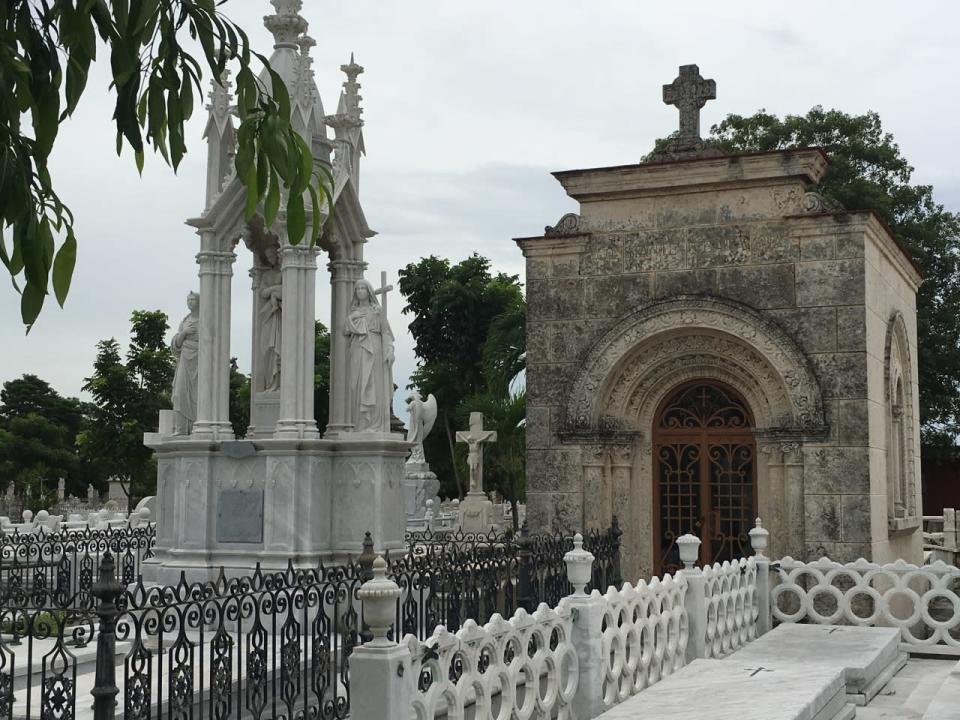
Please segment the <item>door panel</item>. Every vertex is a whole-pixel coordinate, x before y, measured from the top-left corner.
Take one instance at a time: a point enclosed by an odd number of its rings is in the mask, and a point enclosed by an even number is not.
[[[743,556],[749,552],[749,533],[756,506],[755,467],[755,443],[751,430],[753,423],[749,408],[738,394],[726,386],[700,381],[683,385],[674,391],[662,405],[653,429],[654,449],[654,544],[656,573],[675,572],[681,566],[675,539],[687,532],[701,537],[700,563],[720,562]]]

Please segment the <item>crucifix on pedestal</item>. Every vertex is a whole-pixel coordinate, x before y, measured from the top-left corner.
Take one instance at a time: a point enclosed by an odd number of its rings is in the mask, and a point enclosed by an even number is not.
[[[456,442],[468,443],[468,462],[470,474],[470,480],[469,495],[484,495],[483,488],[483,443],[497,441],[497,432],[483,429],[483,414],[479,412],[471,412],[469,423],[470,427],[469,431],[458,431],[456,435]]]

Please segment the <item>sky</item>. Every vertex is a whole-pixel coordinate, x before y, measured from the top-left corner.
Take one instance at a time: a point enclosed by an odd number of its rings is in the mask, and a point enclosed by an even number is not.
[[[457,261],[476,251],[491,259],[494,270],[523,275],[523,257],[511,238],[537,234],[576,206],[549,173],[556,170],[636,162],[677,125],[677,110],[661,103],[661,86],[675,78],[679,64],[698,63],[703,77],[716,79],[718,97],[702,111],[704,130],[730,113],[803,113],[817,103],[855,114],[875,109],[915,169],[914,181],[934,185],[936,200],[960,212],[960,177],[955,136],[960,107],[960,44],[956,40],[960,6],[951,0],[912,3],[853,0],[846,2],[808,0],[800,8],[772,2],[674,3],[550,0],[492,0],[470,4],[448,0],[305,0],[303,13],[318,44],[313,52],[318,83],[327,111],[333,113],[344,77],[339,68],[354,51],[360,65],[367,155],[361,166],[361,197],[370,226],[379,233],[365,248],[371,281],[385,271],[395,283],[398,269],[431,254]],[[133,309],[164,310],[174,327],[186,312],[185,295],[198,286],[195,258],[200,239],[183,222],[203,211],[206,151],[202,136],[206,113],[197,111],[186,132],[189,154],[176,175],[155,155],[139,177],[129,151],[117,158],[106,54],[102,54],[77,114],[63,124],[51,164],[55,187],[75,213],[80,252],[70,297],[64,310],[51,299],[28,337],[20,324],[18,298],[8,283],[0,283],[0,382],[35,373],[66,395],[80,395],[84,378],[90,375],[98,340],[114,337],[125,344]],[[240,248],[234,270],[232,352],[248,371],[250,354],[249,254]],[[222,10],[249,32],[253,45],[268,54],[273,44],[261,21],[273,9],[266,0],[227,0]],[[416,361],[399,294],[392,295],[388,310],[397,340],[396,382],[403,388]],[[318,274],[317,318],[329,323],[329,284],[324,262]]]

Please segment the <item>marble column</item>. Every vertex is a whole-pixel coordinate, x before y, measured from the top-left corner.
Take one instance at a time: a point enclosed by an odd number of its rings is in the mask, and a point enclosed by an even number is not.
[[[200,285],[200,311],[198,365],[198,398],[197,419],[193,426],[192,436],[216,441],[232,440],[234,436],[229,417],[229,382],[232,266],[237,256],[231,251],[221,249],[221,240],[212,229],[201,229],[201,250],[197,257]]]
[[[333,260],[328,265],[332,284],[330,333],[331,339],[330,361],[331,369],[329,420],[325,435],[332,436],[352,429],[353,421],[348,404],[348,342],[342,331],[344,320],[349,311],[355,282],[362,276],[365,265],[362,261],[350,260]]]
[[[281,249],[282,295],[282,315],[280,381],[280,414],[275,433],[276,438],[318,439],[319,434],[314,415],[315,309],[316,257],[320,249],[310,246],[306,237],[301,245],[295,246],[285,243]]]

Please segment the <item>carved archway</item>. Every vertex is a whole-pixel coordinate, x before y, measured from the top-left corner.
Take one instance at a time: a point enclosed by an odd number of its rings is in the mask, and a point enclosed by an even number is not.
[[[819,384],[809,362],[794,340],[772,319],[740,303],[714,297],[686,296],[646,306],[620,319],[587,353],[575,376],[564,410],[562,441],[585,448],[629,442],[633,454],[629,466],[621,469],[588,460],[590,452],[583,452],[582,482],[585,489],[584,525],[600,525],[616,512],[626,531],[623,548],[625,565],[631,572],[646,575],[654,571],[660,558],[653,543],[655,514],[653,506],[655,467],[653,429],[656,414],[672,390],[691,381],[717,383],[743,399],[751,411],[756,499],[754,507],[775,539],[774,552],[803,555],[803,442],[822,440],[827,433]],[[593,494],[596,487],[604,488],[600,498],[611,497],[611,502],[594,503]]]
[[[651,432],[653,440],[653,545],[656,575],[680,569],[677,539],[686,532],[701,537],[700,561],[704,564],[734,559],[749,553],[749,533],[756,510],[756,449],[753,414],[745,399],[728,385],[715,381],[692,380],[673,388],[658,408]]]

